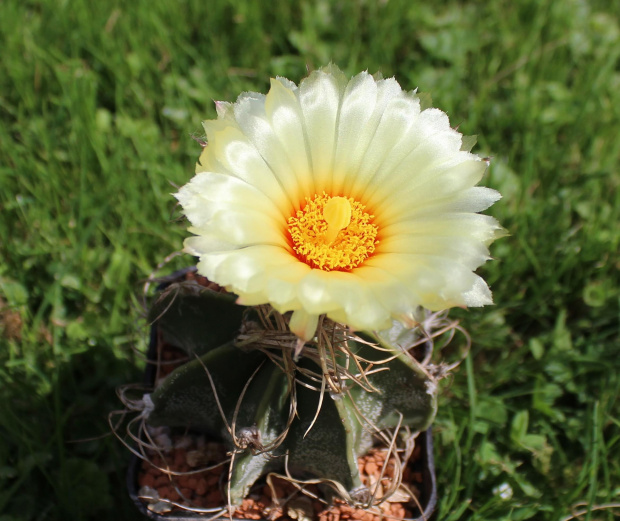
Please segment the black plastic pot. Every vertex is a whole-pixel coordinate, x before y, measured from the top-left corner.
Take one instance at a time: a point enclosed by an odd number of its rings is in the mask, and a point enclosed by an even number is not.
[[[408,521],[428,521],[433,513],[436,505],[437,497],[432,435],[430,427],[417,438],[416,443],[422,447],[420,458],[417,464],[422,474],[422,483],[416,485],[420,491],[420,504],[423,510],[418,513],[418,517],[413,518]],[[209,517],[191,512],[178,512],[166,514],[158,514],[148,509],[146,504],[138,496],[138,477],[141,461],[137,456],[133,455],[127,473],[127,484],[129,495],[140,512],[147,518],[156,521],[179,521],[194,520]],[[192,273],[197,270],[193,267],[176,272],[162,280],[157,289],[160,291],[164,289],[170,284],[177,281],[183,280],[188,273]],[[149,361],[155,361],[157,357],[157,334],[156,329],[154,325],[151,329],[148,357]],[[154,364],[147,364],[145,371],[145,385],[152,387],[154,383],[156,374],[156,368]]]

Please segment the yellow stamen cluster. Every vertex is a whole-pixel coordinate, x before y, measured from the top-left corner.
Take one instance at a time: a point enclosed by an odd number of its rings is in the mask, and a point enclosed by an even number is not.
[[[288,219],[288,230],[291,236],[293,249],[301,260],[313,268],[329,271],[333,270],[348,271],[362,264],[376,250],[378,227],[370,221],[375,217],[365,211],[365,206],[352,198],[334,197],[324,193],[313,198],[306,198],[306,206]]]

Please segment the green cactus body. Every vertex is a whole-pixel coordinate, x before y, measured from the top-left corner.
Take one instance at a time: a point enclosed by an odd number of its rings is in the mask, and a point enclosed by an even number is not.
[[[236,297],[231,294],[217,292],[201,286],[196,283],[184,282],[171,284],[152,306],[149,313],[149,320],[157,325],[158,331],[164,341],[187,352],[191,357],[195,354],[201,355],[232,340],[240,328],[245,307],[235,305]]]
[[[152,309],[151,316],[166,341],[186,351],[194,359],[172,372],[150,396],[154,406],[147,419],[148,424],[187,427],[221,437],[234,455],[229,491],[231,502],[236,505],[247,495],[253,483],[272,469],[282,473],[285,466],[296,479],[318,479],[330,482],[354,497],[363,489],[357,459],[371,447],[375,430],[405,425],[414,431],[424,430],[432,423],[436,410],[436,383],[423,367],[405,351],[392,343],[403,331],[394,331],[377,335],[364,334],[364,339],[380,345],[381,349],[350,339],[347,349],[374,369],[364,378],[365,387],[372,386],[372,392],[352,381],[345,381],[340,393],[326,388],[321,391],[321,382],[308,377],[308,371],[321,376],[322,371],[316,360],[303,357],[294,364],[283,363],[284,359],[292,360],[285,350],[291,351],[292,343],[281,348],[282,357],[268,356],[268,352],[248,344],[241,348],[235,340],[243,322],[243,308],[234,304],[233,298],[207,290],[188,290],[183,283],[172,285]],[[344,356],[340,351],[336,357],[336,363],[344,363]]]

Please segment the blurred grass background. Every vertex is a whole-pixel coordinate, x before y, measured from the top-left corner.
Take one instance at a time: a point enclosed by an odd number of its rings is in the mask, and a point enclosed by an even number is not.
[[[557,520],[570,519],[611,520],[620,514],[619,304],[620,4],[603,0],[518,0],[474,1],[350,0],[259,3],[251,0],[106,1],[66,0],[2,1],[0,11],[0,520],[137,519],[137,513],[125,495],[124,474],[129,454],[110,434],[105,415],[119,406],[113,390],[120,384],[140,380],[141,362],[132,349],[146,341],[139,304],[140,284],[166,255],[179,249],[186,232],[169,193],[190,179],[200,148],[191,135],[201,135],[200,121],[216,116],[212,100],[234,100],[242,90],[267,91],[269,76],[282,75],[298,82],[307,71],[333,61],[351,75],[365,69],[396,77],[404,88],[427,91],[463,133],[479,135],[475,152],[493,158],[485,183],[501,191],[505,198],[490,210],[512,234],[492,247],[497,260],[480,270],[493,288],[496,306],[459,313],[474,340],[471,356],[444,389],[435,433],[440,499],[438,520]],[[176,258],[169,269],[192,263],[191,258]]]

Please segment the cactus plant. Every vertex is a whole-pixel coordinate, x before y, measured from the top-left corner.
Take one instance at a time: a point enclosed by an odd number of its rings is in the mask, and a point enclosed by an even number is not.
[[[188,356],[189,361],[168,375],[149,397],[145,419],[150,426],[182,427],[204,432],[224,441],[234,456],[230,473],[229,498],[232,504],[239,504],[256,480],[270,471],[284,472],[284,466],[296,480],[315,479],[332,486],[333,491],[353,503],[368,505],[371,492],[361,483],[357,459],[373,445],[373,436],[386,429],[406,428],[413,433],[425,430],[433,420],[437,405],[436,379],[398,342],[399,325],[390,332],[354,334],[336,323],[323,323],[323,330],[331,333],[330,338],[306,343],[298,358],[294,358],[295,337],[286,329],[286,318],[265,307],[253,308],[236,305],[234,295],[222,293],[190,281],[172,283],[150,309],[150,317],[163,341],[182,349]],[[410,332],[408,342],[418,337]]]

